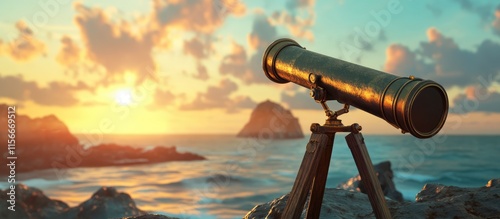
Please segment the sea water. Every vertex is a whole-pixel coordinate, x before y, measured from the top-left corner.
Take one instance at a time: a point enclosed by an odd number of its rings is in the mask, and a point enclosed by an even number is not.
[[[52,170],[36,171],[17,175],[21,183],[42,189],[48,197],[64,201],[73,207],[87,199],[102,186],[114,186],[121,192],[129,193],[141,210],[183,218],[241,218],[256,205],[264,203],[288,193],[291,189],[304,154],[309,135],[302,139],[289,140],[255,139],[244,139],[227,135],[106,135],[102,137],[104,143],[114,143],[149,149],[158,145],[169,146],[176,145],[179,152],[192,152],[205,156],[208,160],[198,161],[167,162],[155,164],[93,168],[75,168],[59,172]],[[466,187],[480,187],[485,185],[489,179],[500,178],[500,136],[439,136],[435,138],[424,140],[417,139],[409,135],[389,136],[375,136],[365,135],[365,142],[372,160],[374,164],[387,160],[391,161],[394,172],[396,188],[403,193],[405,199],[411,201],[426,183],[438,183]],[[333,187],[359,173],[344,139],[345,135],[337,134],[335,140],[328,177],[327,187]],[[5,189],[7,185],[6,181],[1,181],[0,186]],[[77,135],[85,143],[84,135]]]

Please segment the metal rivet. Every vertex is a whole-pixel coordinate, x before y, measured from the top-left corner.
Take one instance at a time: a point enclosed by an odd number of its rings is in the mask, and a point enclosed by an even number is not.
[[[317,80],[317,76],[315,74],[311,73],[309,75],[309,81],[314,84],[315,84]]]

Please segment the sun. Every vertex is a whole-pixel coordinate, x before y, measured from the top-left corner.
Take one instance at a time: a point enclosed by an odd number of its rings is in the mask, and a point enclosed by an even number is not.
[[[116,91],[115,96],[115,100],[118,104],[123,105],[130,105],[132,102],[132,94],[131,90],[127,89],[124,89]]]

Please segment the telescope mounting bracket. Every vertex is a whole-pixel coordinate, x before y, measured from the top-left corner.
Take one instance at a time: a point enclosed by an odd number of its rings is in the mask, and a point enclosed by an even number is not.
[[[331,110],[326,103],[328,94],[326,90],[320,86],[319,86],[317,82],[319,81],[319,76],[312,73],[310,73],[309,76],[309,81],[311,82],[312,86],[310,90],[310,96],[318,103],[320,103],[325,112],[326,116],[331,120],[337,120],[338,116],[349,112],[349,106],[348,104],[344,104],[343,108],[339,110],[335,111]]]

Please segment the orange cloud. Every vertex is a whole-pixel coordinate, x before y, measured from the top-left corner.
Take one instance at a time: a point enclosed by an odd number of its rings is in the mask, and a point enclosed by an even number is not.
[[[167,0],[163,1],[159,0],[154,0],[154,7],[153,19],[159,27],[169,29],[171,28],[190,31],[207,34],[211,34],[222,25],[228,15],[231,14],[239,16],[245,13],[246,9],[245,5],[238,0],[199,0],[195,1],[171,0]]]
[[[0,85],[6,92],[0,93],[0,97],[4,97],[19,101],[25,101],[30,100],[40,105],[57,106],[70,106],[79,103],[79,100],[75,97],[75,92],[80,91],[86,91],[93,92],[93,89],[88,86],[84,83],[80,81],[75,85],[68,84],[64,82],[53,81],[49,83],[47,87],[40,87],[35,81],[25,81],[22,76],[6,76],[4,77],[0,76]]]
[[[2,47],[2,53],[5,53],[15,60],[18,61],[26,61],[44,53],[45,51],[45,44],[39,40],[35,38],[32,30],[22,21],[18,21],[15,26],[19,33],[18,37],[10,42],[5,43],[7,44],[0,43]]]
[[[493,22],[492,21],[492,26],[495,34],[496,34],[500,36],[500,5],[498,5],[496,9],[494,14],[495,18]]]
[[[79,62],[80,60],[80,55],[81,51],[78,45],[68,36],[63,36],[60,41],[62,45],[61,46],[60,50],[56,58],[56,59],[61,65],[68,66],[72,66]]]
[[[258,13],[254,19],[251,33],[248,36],[248,43],[252,49],[259,49],[266,48],[272,41],[276,40],[277,34],[276,26],[271,23],[271,21],[263,14]]]
[[[297,8],[301,8],[310,7],[314,6],[315,2],[315,0],[288,0],[286,4],[289,9]]]
[[[233,98],[230,98],[230,95],[235,92],[238,88],[237,84],[232,81],[228,79],[222,79],[218,85],[208,87],[205,93],[198,93],[197,97],[191,102],[181,106],[180,109],[185,110],[199,110],[219,108],[225,108],[229,114],[230,113],[236,112],[241,108],[252,108],[255,106],[255,102],[247,96],[237,96]]]
[[[386,61],[384,66],[384,70],[391,73],[400,74],[407,74],[410,72],[405,72],[411,69],[415,64],[415,55],[406,47],[402,45],[398,44],[391,44],[386,50]]]
[[[80,30],[85,58],[105,69],[107,73],[103,80],[104,84],[121,80],[126,72],[132,72],[137,74],[136,83],[140,83],[156,71],[156,64],[152,57],[152,51],[157,48],[166,49],[171,43],[173,39],[183,39],[183,36],[192,34],[197,37],[184,41],[184,53],[199,59],[205,58],[213,52],[212,45],[214,40],[211,35],[214,31],[222,26],[226,18],[230,15],[239,16],[245,13],[246,6],[237,0],[195,0],[191,1],[175,0],[154,0],[152,13],[138,19],[146,25],[132,26],[129,21],[112,19],[103,9],[87,7],[79,3],[75,3],[74,7],[76,11],[75,22]],[[208,78],[206,72],[201,71],[198,78],[203,79]],[[59,62],[66,63],[65,56],[61,54]],[[65,48],[69,49],[70,43],[66,41]],[[176,37],[171,37],[173,32]],[[203,70],[200,66],[198,69]]]
[[[436,28],[432,27],[427,30],[427,35],[429,42],[436,42],[441,40],[442,39],[442,35],[438,32]]]
[[[206,68],[205,65],[202,64],[198,62],[197,67],[197,72],[192,76],[195,78],[200,80],[205,81],[209,79],[209,76]]]
[[[291,14],[286,11],[282,11],[280,12],[274,12],[271,17],[272,23],[276,25],[284,25],[292,36],[306,39],[310,41],[314,40],[314,35],[311,30],[312,26],[314,25],[315,17],[314,13],[311,13],[308,17],[304,18]]]
[[[106,76],[103,80],[104,84],[118,80],[116,76],[123,77],[127,71],[137,74],[136,83],[138,84],[144,81],[147,77],[151,77],[156,68],[151,52],[154,46],[153,40],[154,36],[153,33],[146,29],[134,34],[130,29],[129,25],[125,20],[119,23],[115,23],[111,21],[103,10],[98,8],[91,8],[84,6],[77,2],[74,6],[77,12],[75,22],[80,30],[81,36],[84,43],[87,58],[91,61],[105,68],[107,72]]]
[[[210,38],[200,39],[202,37],[195,37],[190,40],[184,41],[184,53],[187,54],[191,55],[196,58],[201,59],[206,58],[213,50]]]
[[[401,74],[405,76],[411,75],[434,80],[444,85],[445,87],[456,86],[466,87],[477,82],[481,79],[487,84],[498,81],[498,77],[496,77],[500,71],[500,63],[496,60],[500,55],[500,44],[489,40],[485,40],[479,43],[475,51],[471,51],[462,49],[454,42],[453,38],[444,35],[434,28],[428,28],[427,33],[428,41],[420,42],[419,47],[414,51],[410,51],[407,47],[400,45],[390,45],[386,52],[387,57],[384,70],[393,73]]]
[[[238,77],[243,75],[245,71],[242,70],[246,69],[246,66],[247,58],[244,47],[234,42],[232,44],[232,49],[231,53],[227,55],[223,58],[219,67],[219,71],[223,74],[229,74],[234,75]]]
[[[476,90],[475,86],[470,86],[466,88],[465,91],[465,97],[470,100],[472,100],[476,99],[475,94]]]

